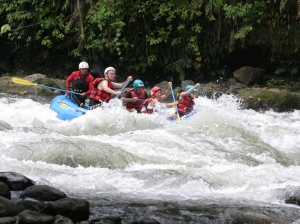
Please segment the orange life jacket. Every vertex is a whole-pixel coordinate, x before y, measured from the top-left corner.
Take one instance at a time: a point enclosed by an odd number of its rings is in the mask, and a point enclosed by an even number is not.
[[[108,87],[112,89],[114,88],[112,82],[110,80],[103,78],[96,78],[93,83],[94,87],[94,89],[91,93],[90,95],[90,99],[96,101],[100,101],[108,103],[111,97],[111,94],[104,91],[105,90],[100,90],[97,88],[98,84],[104,80],[107,80],[108,82]]]
[[[193,109],[194,103],[195,105],[194,100],[194,98],[187,95],[188,96],[183,97],[179,102],[177,106],[178,110],[179,113],[184,115],[190,113]]]

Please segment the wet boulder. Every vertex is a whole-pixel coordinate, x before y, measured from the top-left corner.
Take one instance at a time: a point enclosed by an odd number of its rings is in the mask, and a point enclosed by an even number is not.
[[[294,190],[290,192],[287,192],[284,197],[284,199],[285,203],[290,204],[294,204],[299,206],[300,204],[300,190],[298,189]]]
[[[66,197],[66,194],[63,192],[57,189],[50,186],[44,185],[37,185],[26,188],[22,193],[21,192],[20,198],[24,199],[26,198],[30,198],[43,201],[55,201]]]
[[[47,214],[44,214],[33,211],[27,210],[25,210],[18,215],[19,219],[19,223],[27,224],[32,223],[47,224],[51,224],[55,221],[55,217]]]
[[[194,81],[190,80],[183,80],[181,83],[182,92],[183,91],[185,91],[186,86],[191,85],[195,86],[193,85],[195,85]]]
[[[56,215],[55,218],[55,220],[53,224],[73,224],[73,221],[70,219],[66,217],[60,215]]]
[[[16,201],[15,206],[17,213],[21,213],[22,211],[29,210],[38,212],[43,209],[46,205],[46,203],[36,200],[29,199],[25,199],[25,200]]]
[[[300,109],[300,93],[291,92],[283,90],[275,89],[244,89],[239,91],[238,96],[239,98],[243,99],[243,104],[245,109],[261,110],[263,111],[272,109],[277,112],[282,112],[291,111],[295,109]]]
[[[0,196],[0,217],[6,217],[18,215],[17,214],[15,207],[15,204],[10,200],[6,198]]]
[[[47,203],[46,207],[39,212],[42,212],[51,215],[61,215],[70,219],[75,222],[85,221],[88,220],[90,211],[89,207],[89,203],[88,201],[83,199],[67,198],[63,198],[54,202],[51,202]]]
[[[1,182],[0,183],[0,196],[5,197],[3,198],[11,199],[11,193],[9,188],[5,183]]]
[[[254,212],[243,212],[245,213],[233,214],[230,221],[229,219],[228,222],[229,223],[235,224],[246,223],[262,223],[266,224],[279,223],[288,223],[291,221],[289,220],[282,220],[276,217],[274,217],[264,214],[262,214]]]
[[[17,223],[17,219],[14,217],[2,217],[4,218],[0,218],[0,224],[13,224]]]
[[[249,86],[249,85],[253,85],[257,83],[261,83],[265,74],[265,70],[264,70],[260,68],[254,68],[250,66],[245,66],[233,72],[233,74],[234,78],[240,82]]]
[[[121,218],[120,216],[99,216],[95,218],[89,221],[92,221],[94,223],[107,223],[116,224],[120,224],[122,223]]]
[[[35,185],[35,182],[32,180],[20,174],[12,172],[0,172],[0,182],[2,182],[6,184],[9,188],[10,190],[15,191],[20,191],[25,189],[28,187]]]

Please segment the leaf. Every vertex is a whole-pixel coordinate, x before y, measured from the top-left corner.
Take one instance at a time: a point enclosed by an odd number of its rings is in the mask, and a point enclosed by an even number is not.
[[[1,33],[0,31],[1,34],[6,33],[6,32],[11,30],[11,28],[9,24],[4,24],[1,28]]]

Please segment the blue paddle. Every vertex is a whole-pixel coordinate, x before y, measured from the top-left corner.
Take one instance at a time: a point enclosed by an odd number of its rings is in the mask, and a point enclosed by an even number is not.
[[[124,85],[120,91],[121,91],[122,94],[123,91],[127,86],[131,80],[129,79],[127,79],[126,83]],[[116,97],[114,98],[118,98],[120,94],[116,95]]]
[[[209,99],[209,98],[205,91],[201,88],[200,89],[201,91],[204,96],[208,99]]]

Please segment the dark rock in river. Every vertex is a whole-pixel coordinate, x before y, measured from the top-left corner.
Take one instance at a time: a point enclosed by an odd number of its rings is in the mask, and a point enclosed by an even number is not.
[[[52,215],[61,215],[71,219],[72,220],[77,222],[82,221],[88,220],[90,211],[89,208],[89,203],[87,200],[81,199],[69,198],[65,198],[56,201],[47,203],[47,205],[43,210],[39,211],[45,213]]]
[[[36,185],[27,188],[21,193],[20,198],[24,199],[25,198],[31,198],[44,201],[55,201],[66,197],[66,194],[63,192],[55,188],[45,185]]]
[[[2,182],[6,184],[9,188],[11,190],[15,191],[19,191],[31,186],[35,185],[35,182],[24,176],[20,174],[12,172],[0,172],[0,182]]]
[[[3,198],[11,199],[11,193],[9,187],[7,186],[8,185],[2,182],[0,182],[0,196],[5,197]]]

